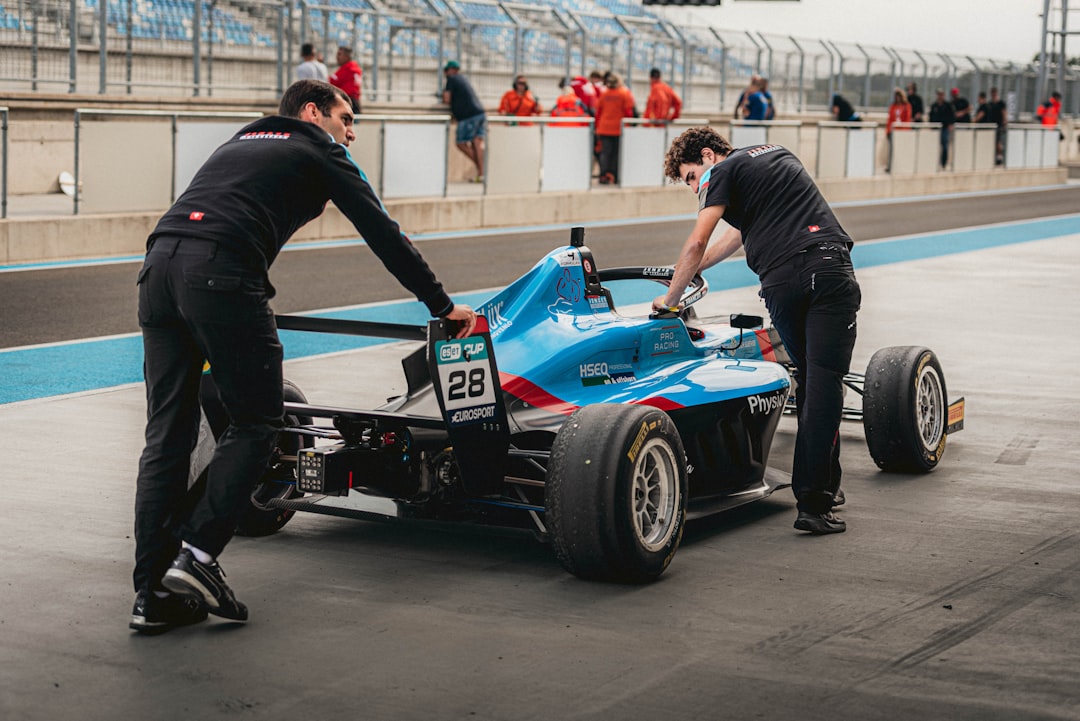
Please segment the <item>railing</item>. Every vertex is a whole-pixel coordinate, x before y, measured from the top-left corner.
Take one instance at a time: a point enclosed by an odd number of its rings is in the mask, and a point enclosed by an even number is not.
[[[7,218],[8,170],[8,107],[0,107],[0,219]]]
[[[945,53],[840,43],[698,26],[677,26],[643,8],[640,17],[617,16],[598,3],[582,2],[586,10],[565,11],[560,5],[530,7],[498,0],[475,0],[496,12],[473,15],[457,10],[455,4],[421,0],[389,6],[342,0],[309,3],[301,0],[178,0],[165,5],[137,6],[135,0],[35,0],[6,3],[0,11],[0,89],[129,95],[138,90],[194,96],[278,96],[292,79],[301,42],[312,42],[330,57],[337,44],[350,45],[370,81],[368,99],[422,103],[439,89],[442,63],[452,56],[460,61],[487,105],[495,104],[509,77],[521,70],[548,78],[553,89],[558,77],[608,69],[620,71],[638,93],[646,94],[648,66],[655,64],[682,94],[687,112],[706,113],[723,109],[754,72],[768,76],[778,112],[782,115],[826,108],[833,92],[845,91],[863,112],[886,109],[893,87],[916,81],[926,98],[937,87],[961,87],[969,100],[994,85],[1023,118],[1045,98],[1037,97],[1037,70],[1033,65],[992,58],[952,57]],[[1059,82],[1066,114],[1080,114],[1080,72],[1071,68]]]

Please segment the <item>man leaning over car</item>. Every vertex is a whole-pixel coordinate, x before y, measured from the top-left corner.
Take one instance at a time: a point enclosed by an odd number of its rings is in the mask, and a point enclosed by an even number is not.
[[[213,153],[148,238],[145,262],[138,275],[139,321],[143,336],[147,403],[146,444],[139,463],[135,505],[135,603],[129,627],[150,634],[203,620],[210,613],[239,622],[247,619],[248,611],[226,583],[217,559],[233,535],[238,515],[267,464],[283,417],[282,350],[269,300],[275,295],[267,272],[284,244],[301,226],[320,215],[330,199],[352,223],[387,269],[435,315],[458,323],[458,338],[470,334],[477,318],[470,307],[454,304],[421,256],[386,210],[345,147],[355,138],[350,97],[324,81],[306,79],[289,86],[281,100],[278,114],[251,123]],[[186,499],[190,454],[195,445],[200,421],[199,384],[205,358],[230,419],[210,462],[205,492],[196,499]]]
[[[795,528],[818,535],[845,531],[845,523],[831,512],[834,506],[842,504],[839,429],[843,405],[843,377],[848,371],[856,336],[856,317],[862,294],[855,277],[849,253],[852,242],[796,156],[777,144],[735,149],[710,127],[689,128],[673,142],[665,158],[665,176],[688,185],[699,195],[698,219],[680,254],[668,292],[653,301],[654,309],[677,311],[680,297],[697,271],[713,266],[742,247],[749,267],[760,277],[760,294],[796,368],[798,425],[792,480],[798,511]],[[708,242],[721,217],[730,225],[711,247]]]

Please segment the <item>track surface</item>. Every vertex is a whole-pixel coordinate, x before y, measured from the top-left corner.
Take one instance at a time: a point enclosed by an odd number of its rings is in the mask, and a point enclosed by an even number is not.
[[[352,719],[516,721],[702,719],[834,721],[1080,721],[1080,533],[1076,523],[1080,499],[1080,379],[1069,360],[1080,355],[1079,216],[1072,216],[1056,236],[859,268],[863,299],[853,366],[862,369],[875,349],[889,345],[926,344],[940,356],[950,396],[967,399],[967,428],[950,439],[942,464],[928,476],[882,474],[872,464],[858,423],[842,427],[846,534],[817,539],[793,532],[794,504],[790,492],[690,525],[673,564],[657,583],[635,588],[578,581],[558,567],[550,548],[525,538],[298,514],[274,537],[233,539],[222,558],[230,583],[252,612],[244,626],[215,620],[152,639],[130,633],[133,481],[142,442],[145,402],[140,383],[0,406],[7,483],[0,523],[0,718],[4,721],[115,721]],[[134,265],[0,274],[0,289],[48,276],[22,307],[44,307],[37,324],[58,339],[105,333],[133,294]],[[483,238],[424,242],[424,251],[456,291],[493,285],[566,238],[561,231],[516,240]],[[360,390],[383,399],[400,380],[392,345],[287,363],[286,372],[317,403],[352,403]],[[330,306],[328,286],[338,284],[352,303],[386,274],[364,263],[365,248],[286,254],[276,282],[293,308]],[[961,214],[959,201],[844,210],[844,221],[860,239],[1000,220],[1007,197],[992,196]],[[605,264],[671,262],[685,230],[672,224],[660,230],[596,228],[588,239]],[[757,306],[755,287],[713,292],[702,302],[718,309]],[[783,421],[769,461],[780,470],[791,468],[791,419]],[[953,234],[880,245],[901,247],[960,241]],[[4,328],[30,326],[3,300]],[[1077,211],[1075,194],[1037,215]],[[1029,208],[1046,196],[1032,194],[1014,201]],[[353,268],[364,268],[365,286],[352,280]],[[77,357],[92,343],[63,347]],[[401,297],[391,278],[382,294]],[[101,286],[116,294],[97,299]]]
[[[0,348],[137,332],[135,283],[138,261],[111,265],[40,270],[0,274],[0,306],[5,320],[0,326]],[[841,221],[856,242],[1022,219],[1031,219],[1073,213],[1080,209],[1080,185],[1045,190],[880,204],[853,204],[836,210]],[[279,314],[404,298],[406,294],[365,245],[281,253],[270,278],[279,292],[272,305]],[[568,226],[531,232],[491,233],[420,241],[417,246],[450,293],[506,285],[552,248],[568,243]],[[691,219],[657,223],[590,227],[585,239],[601,266],[672,264],[692,226]],[[687,191],[688,219],[694,208],[693,196]]]

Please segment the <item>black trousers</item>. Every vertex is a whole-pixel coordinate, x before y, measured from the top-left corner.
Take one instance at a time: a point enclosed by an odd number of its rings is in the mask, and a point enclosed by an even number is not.
[[[621,136],[602,136],[598,136],[600,143],[599,170],[601,176],[610,173],[617,181],[619,173],[619,155]]]
[[[139,463],[135,507],[136,562],[133,577],[136,590],[159,588],[162,576],[179,550],[181,539],[217,557],[232,537],[238,516],[270,458],[277,429],[283,424],[282,353],[264,276],[210,241],[166,237],[155,239],[138,277],[139,320],[143,335],[147,409],[145,447]],[[199,386],[205,360],[210,362],[212,374],[229,417],[229,425],[220,438],[209,466],[205,492],[188,494],[190,455],[197,440],[200,417]]]
[[[861,294],[847,248],[840,242],[822,241],[800,252],[786,262],[763,275],[761,291],[773,323],[796,367],[798,423],[792,479],[792,486],[799,510],[819,514],[830,510],[832,497],[841,484],[839,427],[843,408],[843,377],[848,372],[856,335],[856,315],[861,303]]]

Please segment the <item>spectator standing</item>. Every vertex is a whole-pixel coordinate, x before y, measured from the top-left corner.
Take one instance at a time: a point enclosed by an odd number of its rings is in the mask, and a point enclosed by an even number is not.
[[[246,621],[249,609],[235,597],[217,560],[234,533],[238,517],[270,459],[278,429],[284,424],[282,350],[269,301],[275,293],[268,277],[270,266],[295,231],[321,214],[331,199],[389,271],[436,316],[460,322],[459,337],[469,334],[476,318],[469,307],[454,304],[422,257],[387,211],[346,148],[355,138],[351,103],[343,91],[319,80],[299,80],[284,91],[278,115],[262,118],[244,127],[212,154],[149,236],[144,264],[138,275],[138,318],[143,338],[147,407],[144,448],[139,463],[135,505],[135,603],[128,627],[143,633],[158,633],[207,619],[207,612],[236,621]],[[188,489],[190,454],[196,443],[200,425],[199,388],[206,359],[230,423],[217,441],[204,489],[193,496]]]
[[[767,119],[768,111],[768,102],[765,94],[762,88],[763,79],[759,76],[755,75],[744,94],[742,105],[743,111],[743,119],[751,121],[763,121]]]
[[[988,122],[986,118],[988,111],[987,93],[980,91],[977,96],[977,102],[975,106],[975,113],[973,119],[973,123],[984,123]]]
[[[1006,104],[1000,97],[998,87],[991,87],[985,122],[996,124],[996,164],[1000,165],[1004,163],[1004,156],[1008,119],[1008,113]]]
[[[886,129],[889,151],[889,158],[886,172],[890,172],[892,163],[893,143],[893,138],[892,134],[896,123],[911,123],[912,111],[911,106],[902,88],[896,87],[893,94],[893,101],[889,108]]]
[[[1062,106],[1061,100],[1062,96],[1059,92],[1053,91],[1048,100],[1041,104],[1036,110],[1036,114],[1040,119],[1043,126],[1057,126]]]
[[[953,108],[956,123],[969,123],[972,119],[971,114],[972,110],[969,101],[961,95],[959,88],[955,87],[951,89],[951,104]]]
[[[557,118],[587,118],[591,115],[585,105],[575,92],[572,79],[564,78],[559,82],[560,94],[550,115]],[[581,127],[588,126],[589,122],[565,122],[556,124],[555,127]]]
[[[600,146],[599,170],[600,174],[599,183],[604,184],[614,184],[618,182],[619,150],[622,131],[622,119],[636,116],[634,97],[631,92],[623,83],[619,75],[611,71],[605,80],[606,90],[599,98],[596,115],[596,133]]]
[[[661,71],[655,67],[650,70],[650,92],[646,104],[644,118],[657,121],[651,125],[665,125],[681,116],[682,101],[670,85],[663,81]]]
[[[307,79],[327,81],[329,76],[327,67],[317,59],[313,43],[304,43],[301,47],[301,54],[302,62],[296,66],[295,71],[296,79]]]
[[[915,82],[907,83],[906,92],[908,102],[911,106],[912,114],[912,122],[923,122],[925,119],[923,99],[917,93],[917,87]]]
[[[742,119],[746,118],[747,112],[746,105],[749,97],[753,92],[757,92],[760,87],[761,77],[755,73],[751,75],[747,86],[740,94],[736,103],[733,115],[733,119]]]
[[[857,122],[862,119],[848,100],[838,93],[833,95],[831,106],[832,115],[834,120],[841,122]]]
[[[600,97],[606,91],[607,87],[605,83],[605,73],[602,73],[598,70],[593,70],[589,76],[589,82],[593,88],[593,95],[598,101]],[[595,104],[593,108],[595,112]]]
[[[588,79],[583,76],[575,76],[569,80],[569,85],[576,96],[581,102],[590,115],[594,115],[598,96],[596,88]],[[560,82],[560,89],[563,86]]]
[[[952,105],[945,98],[945,91],[939,87],[935,92],[936,98],[929,111],[929,122],[941,124],[940,133],[940,153],[939,164],[941,169],[945,169],[948,165],[950,140],[955,122],[955,117]]]
[[[352,49],[347,46],[339,46],[337,51],[336,60],[339,66],[335,72],[329,76],[329,83],[343,90],[350,99],[354,113],[358,114],[361,110],[361,96],[362,70],[357,62],[352,59]]]
[[[442,102],[450,106],[451,114],[457,122],[456,139],[456,147],[471,160],[475,167],[477,174],[473,177],[472,182],[483,182],[484,168],[484,140],[486,132],[486,114],[471,84],[460,71],[460,64],[454,60],[449,60],[444,67],[445,84],[442,93]]]
[[[856,337],[856,316],[862,299],[849,254],[853,244],[799,160],[789,150],[777,145],[732,149],[727,140],[708,127],[691,128],[675,139],[665,157],[664,174],[670,180],[687,183],[698,196],[697,220],[679,255],[667,293],[653,300],[655,310],[678,312],[678,301],[696,272],[712,266],[742,248],[747,264],[761,280],[760,294],[796,368],[797,431],[791,485],[799,508],[794,528],[817,535],[844,532],[847,526],[831,510],[841,502],[840,425],[843,408],[844,385]],[[710,246],[710,239],[721,218],[729,225]]]
[[[527,80],[524,75],[519,75],[514,78],[513,87],[502,96],[498,110],[500,115],[511,116],[532,116],[541,114],[541,106],[529,88]]]
[[[768,89],[768,84],[769,82],[767,78],[762,77],[760,83],[761,93],[763,94],[766,104],[766,110],[765,119],[770,121],[775,119],[775,107],[772,94]]]

